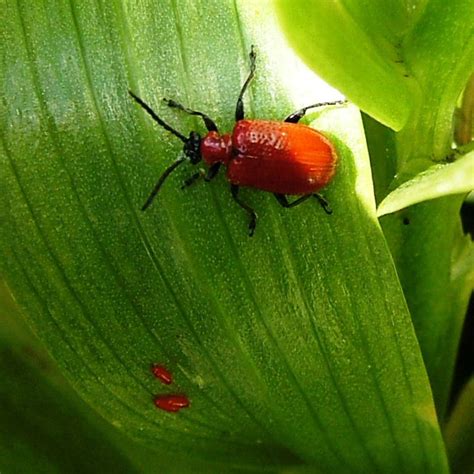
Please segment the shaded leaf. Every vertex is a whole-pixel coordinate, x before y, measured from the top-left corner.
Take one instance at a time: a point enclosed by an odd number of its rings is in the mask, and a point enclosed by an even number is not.
[[[136,471],[119,442],[120,436],[106,423],[86,406],[73,392],[57,371],[54,363],[24,326],[21,317],[2,282],[0,282],[0,376],[2,381],[0,388],[0,466],[1,472],[34,472],[38,473],[67,472],[106,472],[131,473]]]
[[[474,455],[472,449],[474,442],[474,378],[471,378],[463,389],[461,393],[448,423],[445,429],[445,436],[452,472],[457,473],[471,472],[474,468]]]

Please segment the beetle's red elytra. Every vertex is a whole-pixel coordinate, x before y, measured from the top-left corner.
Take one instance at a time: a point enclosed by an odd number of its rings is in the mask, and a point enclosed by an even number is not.
[[[334,148],[328,139],[314,129],[301,124],[262,120],[240,120],[235,126],[232,134],[219,135],[215,132],[209,132],[203,139],[201,145],[201,155],[209,167],[219,162],[227,167],[227,179],[234,185],[254,188],[278,194],[305,195],[313,193],[327,185],[335,174],[337,159],[337,155]],[[234,155],[234,149],[238,149],[240,154]]]
[[[196,165],[203,160],[208,166],[207,173],[201,170],[194,174],[184,182],[183,188],[189,186],[202,177],[207,181],[213,180],[222,165],[227,168],[226,176],[229,182],[232,196],[239,206],[246,211],[249,217],[249,235],[253,236],[256,226],[257,214],[239,195],[239,187],[249,187],[273,193],[281,206],[288,208],[294,207],[311,197],[315,197],[328,215],[332,213],[329,203],[317,192],[328,184],[335,175],[338,155],[330,140],[321,133],[305,125],[298,123],[309,109],[331,105],[345,104],[345,100],[315,104],[303,108],[291,114],[282,121],[244,119],[243,96],[255,73],[256,55],[253,45],[250,52],[250,72],[240,91],[237,102],[235,114],[236,123],[232,133],[220,134],[216,125],[206,114],[189,109],[172,100],[163,99],[168,106],[202,118],[208,132],[203,138],[194,130],[186,137],[165,122],[141,99],[129,90],[130,95],[152,118],[155,122],[184,142],[183,154],[167,168],[158,180],[142,208],[144,211],[150,206],[167,177],[179,166],[186,161]],[[290,203],[286,195],[296,195],[301,196]]]

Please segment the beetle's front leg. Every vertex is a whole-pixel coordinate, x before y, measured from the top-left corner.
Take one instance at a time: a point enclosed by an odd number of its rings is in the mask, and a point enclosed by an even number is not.
[[[184,181],[182,187],[181,185],[181,189],[184,189],[190,186],[196,182],[199,178],[204,177],[205,177],[205,172],[203,169],[199,169],[199,171],[195,173]]]
[[[184,189],[195,183],[199,178],[203,178],[207,182],[211,181],[217,174],[220,168],[221,163],[214,163],[206,172],[204,169],[200,168],[198,172],[195,173],[184,181],[180,189]]]
[[[222,163],[215,163],[211,165],[206,174],[204,179],[207,182],[211,181],[217,174],[220,168],[221,164]]]

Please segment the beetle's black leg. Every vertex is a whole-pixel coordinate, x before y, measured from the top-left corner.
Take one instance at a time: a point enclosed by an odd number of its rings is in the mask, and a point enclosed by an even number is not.
[[[190,186],[195,183],[198,179],[204,176],[205,174],[204,170],[199,170],[199,171],[195,173],[184,181],[182,187],[181,185],[181,189],[184,189]]]
[[[169,107],[178,109],[183,111],[191,115],[200,116],[203,120],[206,127],[208,131],[219,131],[214,121],[204,113],[192,110],[187,108],[173,100],[163,98],[163,100]]]
[[[241,207],[246,211],[250,218],[250,220],[248,228],[250,237],[253,236],[255,229],[256,225],[257,215],[253,209],[248,205],[241,200],[238,196],[239,186],[237,185],[231,184],[231,193],[233,198],[239,205]]]
[[[305,201],[312,196],[311,194],[305,195],[301,197],[290,203],[289,203],[287,198],[284,194],[280,194],[276,193],[274,195],[281,206],[285,207],[286,208],[292,208]]]
[[[210,166],[205,176],[205,181],[211,181],[217,174],[220,168],[221,164],[222,163],[214,163],[214,164]]]
[[[333,212],[328,201],[318,193],[315,193],[311,196],[314,196],[319,202],[321,206],[328,215],[332,214]]]
[[[238,121],[243,119],[244,115],[243,96],[250,82],[254,76],[255,71],[256,67],[256,54],[253,44],[249,55],[250,59],[250,72],[248,76],[241,89],[236,105],[235,120]]]
[[[291,208],[296,206],[302,203],[311,197],[315,197],[319,202],[322,207],[327,214],[332,214],[332,210],[327,200],[317,193],[305,195],[301,197],[290,203],[289,203],[287,198],[284,194],[280,194],[274,193],[275,196],[280,205],[286,208]]]
[[[184,181],[183,186],[182,184],[181,189],[185,189],[185,188],[190,186],[196,182],[200,178],[204,177],[204,180],[207,182],[211,181],[217,174],[219,170],[221,163],[215,163],[205,172],[202,168],[197,172]]]
[[[334,105],[341,105],[347,103],[347,101],[345,100],[338,100],[340,101],[326,102],[311,105],[303,108],[293,113],[284,119],[284,122],[297,123],[301,120],[302,117],[306,114],[307,110],[320,107]]]

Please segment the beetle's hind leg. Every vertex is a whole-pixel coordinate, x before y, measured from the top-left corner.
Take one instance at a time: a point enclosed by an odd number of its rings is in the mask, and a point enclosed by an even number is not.
[[[208,131],[219,131],[214,121],[210,117],[203,113],[198,111],[195,111],[186,107],[171,99],[164,98],[163,100],[169,107],[178,109],[188,114],[198,116],[202,118],[206,127]]]
[[[238,196],[239,186],[231,183],[231,193],[233,198],[239,205],[242,208],[246,211],[250,218],[248,229],[250,238],[254,233],[256,227],[257,215],[255,211],[247,204],[241,200]]]
[[[329,203],[324,197],[317,193],[312,194],[319,202],[324,211],[329,215],[333,213],[333,211]]]
[[[281,206],[287,208],[291,208],[296,206],[302,203],[311,197],[315,197],[317,199],[321,206],[327,214],[332,214],[332,210],[327,200],[318,193],[310,194],[302,196],[294,201],[290,203],[288,200],[286,195],[282,194],[275,193],[274,195],[278,202]]]
[[[289,208],[295,207],[308,199],[312,196],[311,194],[305,195],[301,197],[290,203],[286,195],[282,194],[275,193],[274,195],[278,202],[282,207]]]
[[[283,122],[298,123],[304,116],[309,109],[333,105],[342,105],[348,102],[345,100],[338,100],[338,101],[318,103],[319,104],[313,104],[300,109],[286,117]]]

